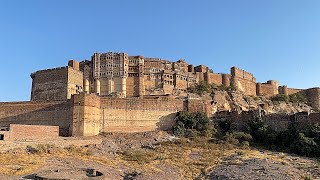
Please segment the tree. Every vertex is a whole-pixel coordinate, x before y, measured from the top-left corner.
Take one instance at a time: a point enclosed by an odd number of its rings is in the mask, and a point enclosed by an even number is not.
[[[176,123],[173,129],[174,134],[178,136],[185,136],[188,131],[193,131],[197,134],[204,136],[211,137],[216,131],[216,130],[213,124],[210,120],[204,113],[198,112],[192,113],[185,111],[181,111],[177,113],[176,119]]]

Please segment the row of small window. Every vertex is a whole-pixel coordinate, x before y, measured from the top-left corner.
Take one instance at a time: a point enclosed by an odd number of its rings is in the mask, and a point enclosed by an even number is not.
[[[151,72],[160,72],[162,70],[158,69],[151,69]]]
[[[140,69],[137,67],[129,67],[129,71],[133,71],[138,70]]]
[[[153,79],[161,79],[161,75],[150,75],[150,78]]]
[[[128,76],[131,77],[138,77],[141,76],[137,73],[129,73]]]
[[[100,68],[111,67],[123,67],[123,65],[121,64],[103,64],[105,65],[100,65]],[[97,67],[99,67],[98,63],[96,66]],[[125,66],[126,66],[126,65],[125,64]]]
[[[173,85],[173,82],[171,81],[164,81],[164,84]]]
[[[115,75],[116,76],[121,75],[119,76],[126,74],[127,74],[126,70],[125,72],[110,72],[96,73],[96,76],[100,75],[101,76],[110,75]]]
[[[168,78],[173,79],[173,76],[171,75],[164,75],[164,77]]]
[[[120,60],[120,57],[115,56],[117,57],[107,56],[100,56],[100,60],[104,60],[111,59]]]

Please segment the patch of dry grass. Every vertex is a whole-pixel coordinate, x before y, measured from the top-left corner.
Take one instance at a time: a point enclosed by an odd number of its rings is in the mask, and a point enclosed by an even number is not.
[[[12,153],[4,153],[0,155],[0,173],[6,175],[20,175],[29,173],[36,169],[42,164],[44,163],[45,158],[42,157],[38,155],[34,155],[26,153],[16,153],[18,154]]]
[[[90,149],[88,148],[79,147],[72,145],[66,148],[62,148],[56,147],[52,145],[46,144],[40,144],[33,146],[27,146],[26,149],[22,149],[16,150],[12,152],[2,153],[0,156],[0,174],[9,175],[9,176],[16,175],[24,175],[30,173],[41,166],[45,162],[48,157],[72,157],[89,161],[89,160],[94,161],[101,162],[99,163],[107,164],[108,161],[102,158],[93,157]]]
[[[34,147],[27,147],[28,154],[25,150],[24,153],[6,153],[0,155],[0,173],[7,175],[23,175],[32,172],[45,162],[46,159],[50,157],[69,158],[75,158],[86,161],[93,161],[109,167],[117,168],[120,166],[125,166],[133,170],[137,170],[146,174],[163,171],[160,168],[164,166],[174,168],[174,172],[179,172],[180,177],[184,179],[193,179],[197,177],[201,174],[206,174],[215,167],[223,163],[226,157],[233,156],[238,156],[239,162],[227,162],[230,163],[241,163],[242,160],[254,158],[266,159],[270,158],[277,161],[286,162],[286,156],[281,154],[277,155],[272,155],[258,151],[223,143],[211,142],[207,139],[194,139],[190,141],[186,139],[180,139],[179,141],[173,142],[162,142],[153,150],[139,150],[129,149],[118,152],[112,159],[104,156],[95,154],[94,149],[87,147],[80,147],[72,145],[66,148],[62,148],[51,145],[37,145]]]
[[[122,160],[126,162],[127,166],[132,168],[141,170],[145,172],[156,171],[160,171],[158,167],[162,164],[165,164],[175,168],[175,169],[180,171],[180,176],[188,179],[192,179],[198,176],[202,173],[206,173],[211,169],[221,163],[223,158],[232,154],[234,154],[234,147],[222,144],[209,143],[207,139],[196,139],[192,141],[187,141],[186,139],[182,139],[177,142],[171,142],[161,143],[159,147],[152,151],[139,151],[133,150],[122,152],[120,153]]]

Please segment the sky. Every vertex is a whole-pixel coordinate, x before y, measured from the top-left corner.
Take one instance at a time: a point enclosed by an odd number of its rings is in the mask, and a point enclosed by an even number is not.
[[[287,85],[293,88],[307,88],[320,86],[320,0],[168,0],[27,0],[0,0],[0,6],[0,101],[24,101],[30,99],[31,83],[30,74],[38,70],[62,66],[66,66],[69,59],[83,60],[89,59],[94,52],[126,52],[130,55],[142,55],[146,57],[157,57],[174,61],[185,59],[188,63],[197,65],[202,64],[209,66],[215,73],[229,73],[232,66],[236,66],[254,74],[258,82],[264,82],[268,80],[278,80],[281,85]]]

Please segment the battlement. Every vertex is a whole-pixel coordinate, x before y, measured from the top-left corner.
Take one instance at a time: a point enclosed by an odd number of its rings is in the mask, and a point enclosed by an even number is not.
[[[253,76],[254,75],[241,69],[236,67],[232,67],[231,70],[231,74],[232,76],[244,79],[251,81],[256,82],[256,78]]]
[[[68,62],[68,66],[73,68],[74,70],[78,70],[79,72],[80,67],[80,63],[78,61],[74,60],[69,60]]]
[[[194,66],[195,72],[201,72],[206,73],[204,72],[209,72],[210,69],[208,69],[210,68],[204,65],[199,65],[195,67]]]
[[[40,73],[47,73],[59,70],[64,70],[68,68],[68,66],[64,66],[62,67],[51,68],[49,69],[39,70],[35,72],[31,73],[31,75],[29,76],[34,77],[35,74]]]

